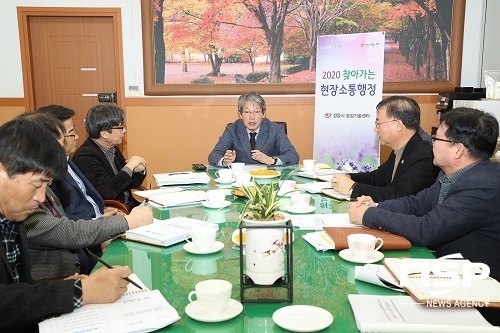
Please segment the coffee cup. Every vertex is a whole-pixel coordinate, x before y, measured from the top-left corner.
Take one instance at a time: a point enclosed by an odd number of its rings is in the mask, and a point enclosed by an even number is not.
[[[292,180],[282,180],[280,181],[279,182],[279,190],[278,194],[280,195],[284,195],[291,191],[293,191],[296,187],[296,181]]]
[[[198,282],[195,286],[195,290],[190,292],[188,295],[188,299],[190,303],[194,302],[193,296],[196,296],[196,306],[202,310],[209,314],[216,314],[222,312],[228,306],[232,290],[232,284],[228,281],[215,279]]]
[[[310,201],[311,198],[309,194],[305,193],[292,193],[291,197],[291,203],[293,208],[297,211],[304,211],[309,207]]]
[[[216,176],[216,177],[222,181],[226,182],[230,181],[233,177],[233,171],[229,169],[221,169],[215,172]]]
[[[232,171],[233,177],[236,177],[239,173],[243,172],[245,165],[245,163],[239,162],[234,162],[230,164],[229,167]]]
[[[223,203],[225,199],[226,195],[226,191],[224,190],[209,190],[207,191],[208,201],[212,207],[220,207]]]
[[[359,233],[355,234],[348,235],[347,239],[348,243],[349,250],[353,257],[360,259],[366,259],[370,257],[373,253],[381,248],[383,244],[383,240],[372,235],[368,234]],[[381,243],[376,247],[377,242]]]
[[[307,159],[303,160],[303,165],[306,171],[313,171],[316,165],[316,160],[312,159]]]
[[[190,230],[191,237],[191,241],[199,250],[203,251],[210,250],[213,246],[215,242],[216,234],[216,229],[211,227],[197,227]],[[189,240],[186,241],[190,242]]]
[[[248,172],[242,172],[236,175],[236,182],[238,185],[239,186],[248,185],[248,183],[250,183],[251,178],[251,174]]]

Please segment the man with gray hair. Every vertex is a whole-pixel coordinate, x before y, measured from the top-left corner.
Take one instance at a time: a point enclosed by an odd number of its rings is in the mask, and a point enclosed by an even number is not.
[[[377,133],[381,144],[389,146],[393,149],[387,161],[380,165],[378,169],[371,172],[363,173],[339,174],[332,177],[331,184],[333,189],[337,191],[355,198],[362,195],[370,195],[376,202],[414,194],[432,185],[440,169],[434,166],[432,148],[430,141],[425,140],[420,133],[420,109],[416,100],[403,96],[392,96],[381,101],[376,108],[377,116],[374,129]],[[430,138],[428,134],[423,132],[425,136]]]
[[[238,104],[238,109],[240,118],[233,123],[228,125],[212,151],[208,157],[209,163],[214,166],[226,167],[233,162],[243,162],[247,164],[280,165],[298,164],[299,160],[299,155],[290,141],[282,125],[273,122],[266,118],[266,104],[264,99],[256,92],[250,92],[239,97]]]

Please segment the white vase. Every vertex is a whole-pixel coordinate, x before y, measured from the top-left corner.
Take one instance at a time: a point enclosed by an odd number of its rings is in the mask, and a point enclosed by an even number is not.
[[[254,283],[260,285],[272,285],[275,281],[284,276],[285,267],[284,262],[285,258],[284,237],[284,230],[283,226],[290,220],[290,215],[282,213],[286,217],[282,220],[276,221],[257,221],[244,219],[246,230],[246,275],[251,278]],[[277,228],[251,228],[261,226],[268,226],[271,225],[281,226]]]

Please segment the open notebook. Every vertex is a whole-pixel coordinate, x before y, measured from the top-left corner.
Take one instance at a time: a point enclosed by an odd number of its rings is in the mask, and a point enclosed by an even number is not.
[[[167,326],[180,319],[178,313],[168,302],[158,290],[150,291],[134,273],[129,278],[140,285],[143,289],[142,290],[130,284],[126,293],[113,303],[107,304],[89,304],[76,309],[71,313],[66,314],[45,320],[39,323],[39,329],[40,333],[56,333],[65,332],[69,333],[86,332],[104,332],[123,333],[150,332]]]

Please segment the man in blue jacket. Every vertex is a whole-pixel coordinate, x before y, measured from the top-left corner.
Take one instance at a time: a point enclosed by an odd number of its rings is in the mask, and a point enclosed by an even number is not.
[[[287,136],[282,126],[267,119],[266,116],[266,104],[263,98],[257,92],[252,92],[240,96],[238,102],[238,109],[240,118],[233,123],[228,125],[214,148],[208,157],[209,163],[214,166],[226,167],[233,162],[242,162],[248,164],[279,165],[299,164],[299,156],[297,152]]]

